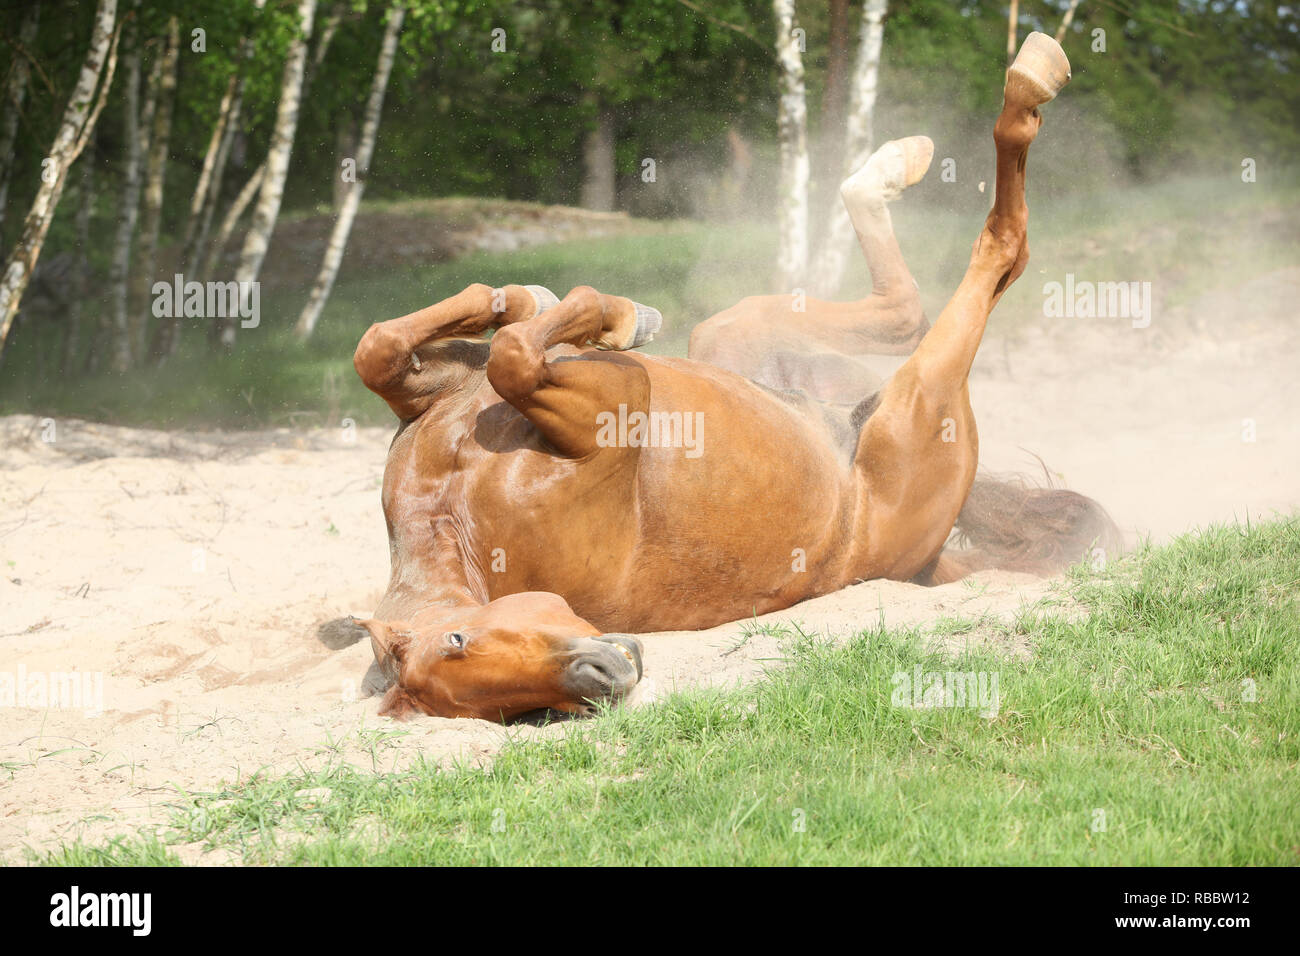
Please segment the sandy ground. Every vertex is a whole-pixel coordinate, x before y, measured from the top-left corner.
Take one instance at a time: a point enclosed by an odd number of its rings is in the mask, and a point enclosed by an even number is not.
[[[401,724],[378,717],[368,642],[353,643],[338,618],[370,612],[382,594],[388,562],[378,491],[390,431],[383,429],[174,434],[83,423],[16,416],[0,419],[0,689],[30,675],[79,674],[90,683],[50,707],[30,698],[0,708],[0,861],[20,862],[26,851],[163,822],[182,792],[210,790],[260,771],[280,772],[341,761],[379,770],[404,766],[418,755],[446,762],[488,759],[507,738],[565,733],[565,725],[501,727],[478,721],[425,718]],[[1025,472],[1039,467],[1029,449],[1049,463],[1055,479],[1102,500],[1128,534],[1164,538],[1211,521],[1291,511],[1300,504],[1300,379],[1295,375],[1299,268],[1255,280],[1225,298],[1208,297],[1170,324],[1193,334],[1101,322],[1044,329],[1015,338],[992,338],[981,353],[971,384],[986,465]],[[805,632],[842,635],[877,623],[926,625],[944,617],[1011,616],[1028,603],[1059,600],[1052,581],[988,572],[942,589],[871,581],[758,620],[797,623]],[[642,704],[675,687],[751,680],[781,653],[777,639],[740,621],[703,632],[648,635]]]

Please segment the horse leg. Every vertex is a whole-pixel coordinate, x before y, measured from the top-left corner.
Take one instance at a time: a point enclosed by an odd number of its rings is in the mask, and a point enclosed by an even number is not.
[[[642,365],[625,356],[582,351],[587,344],[611,352],[637,347],[658,327],[659,313],[628,299],[603,294],[588,286],[574,288],[559,304],[534,318],[501,328],[492,339],[486,376],[497,393],[525,416],[562,455],[579,459],[602,450],[597,440],[601,414],[625,405],[629,411],[645,411],[649,406],[649,377]]]
[[[454,369],[437,360],[438,341],[460,337],[478,337],[487,330],[530,319],[556,304],[556,296],[543,287],[508,285],[498,290],[484,284],[474,284],[457,294],[414,313],[372,325],[360,340],[354,355],[354,366],[365,385],[386,401],[400,420],[411,420],[426,411]]]
[[[860,304],[865,314],[863,320],[870,328],[872,335],[890,344],[919,341],[926,329],[917,285],[908,268],[898,245],[887,204],[899,197],[906,188],[921,181],[929,167],[935,146],[927,136],[913,136],[887,143],[874,152],[863,168],[841,184],[840,194],[852,221],[872,278],[871,296]]]
[[[1006,76],[1003,108],[993,130],[997,156],[995,203],[973,248],[970,264],[955,294],[915,351],[880,392],[878,404],[861,429],[854,466],[860,481],[860,553],[855,556],[873,576],[909,579],[931,564],[938,555],[971,488],[978,463],[978,439],[966,381],[990,312],[1010,285],[1024,270],[1028,259],[1025,178],[1027,152],[1042,123],[1037,107],[1055,96],[1069,79],[1069,64],[1058,44],[1042,33],[1031,33]]]
[[[865,368],[852,361],[842,363],[847,374],[835,375],[828,366],[828,353],[847,356],[911,354],[927,329],[919,294],[897,242],[887,204],[924,176],[933,153],[933,143],[922,135],[883,144],[860,170],[841,185],[840,194],[851,219],[872,277],[872,294],[855,302],[827,302],[796,295],[751,297],[698,325],[692,332],[688,357],[731,370],[773,388],[802,388],[827,401],[856,402],[871,390]]]

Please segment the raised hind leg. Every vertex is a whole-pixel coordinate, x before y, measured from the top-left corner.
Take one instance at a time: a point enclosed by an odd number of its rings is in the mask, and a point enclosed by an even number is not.
[[[860,482],[859,523],[855,561],[864,575],[908,579],[930,566],[939,553],[974,482],[978,458],[978,438],[967,389],[967,377],[991,310],[1011,283],[1023,272],[1028,259],[1025,179],[1027,151],[1042,123],[1037,107],[1052,98],[1069,79],[1069,64],[1058,44],[1042,33],[1031,33],[1006,77],[1003,108],[993,130],[997,157],[995,203],[973,248],[970,265],[954,296],[914,352],[880,392],[878,405],[862,427],[854,465]]]
[[[885,143],[840,189],[872,276],[872,292],[864,299],[851,302],[829,302],[807,298],[800,293],[749,298],[698,325],[691,335],[689,358],[720,366],[773,388],[801,388],[825,402],[856,403],[880,383],[856,358],[871,355],[909,355],[927,330],[918,290],[898,246],[887,204],[924,176],[933,153],[933,143],[922,135]]]

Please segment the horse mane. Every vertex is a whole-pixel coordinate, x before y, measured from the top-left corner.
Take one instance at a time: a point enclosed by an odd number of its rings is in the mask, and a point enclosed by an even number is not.
[[[954,538],[943,554],[949,564],[947,579],[959,569],[965,573],[991,568],[1045,575],[1058,574],[1099,550],[1107,559],[1116,557],[1123,552],[1123,536],[1105,509],[1095,500],[1077,492],[1053,486],[1049,475],[1046,486],[1036,486],[1021,476],[979,474],[956,521]]]

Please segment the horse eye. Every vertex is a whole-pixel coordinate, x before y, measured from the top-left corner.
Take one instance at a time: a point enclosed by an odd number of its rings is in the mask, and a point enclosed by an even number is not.
[[[451,632],[446,635],[446,639],[450,645],[456,648],[463,648],[466,640],[465,636],[459,632]]]

